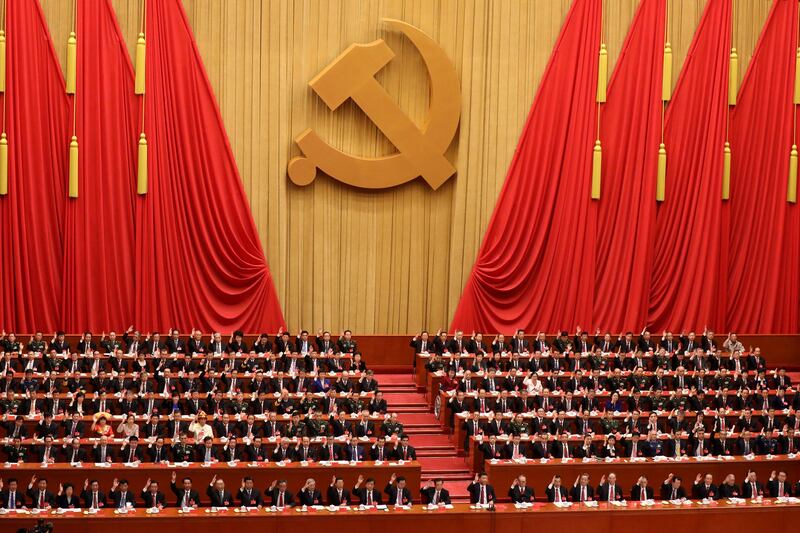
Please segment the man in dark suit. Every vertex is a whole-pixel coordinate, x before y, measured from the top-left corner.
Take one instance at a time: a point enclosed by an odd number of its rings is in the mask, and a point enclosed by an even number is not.
[[[717,486],[713,482],[713,478],[712,474],[706,474],[704,475],[698,474],[693,484],[692,490],[692,494],[695,499],[708,499],[715,500],[719,498]]]
[[[520,475],[513,481],[508,493],[509,497],[513,503],[532,503],[534,499],[534,492],[532,488],[527,485],[526,477],[524,475]]]
[[[19,490],[18,481],[14,478],[10,478],[7,484],[7,488],[4,490],[2,479],[0,479],[0,503],[3,509],[20,509],[25,507],[25,497],[22,491]]]
[[[237,499],[243,507],[256,507],[261,508],[263,505],[263,499],[259,490],[254,487],[254,482],[251,476],[247,476],[242,479],[242,484],[237,494]]]
[[[225,484],[222,479],[218,479],[216,475],[214,475],[207,488],[206,492],[211,501],[211,507],[230,507],[233,503],[233,499],[230,492],[225,489]]]
[[[33,508],[40,509],[46,509],[55,507],[56,501],[55,496],[52,492],[48,490],[47,481],[45,478],[39,478],[37,482],[37,477],[34,473],[28,486],[27,495],[31,500]]]
[[[520,354],[528,352],[530,347],[529,342],[525,337],[525,333],[523,329],[518,329],[515,334],[512,338],[510,344],[511,349],[512,353],[518,353]]]
[[[84,507],[90,509],[99,509],[103,508],[107,505],[106,496],[100,489],[98,480],[90,480],[86,479],[83,486],[83,490],[81,494],[81,498],[84,503]]]
[[[270,496],[271,506],[279,508],[292,507],[294,504],[293,494],[287,489],[287,480],[275,480],[266,491],[266,494]]]
[[[176,497],[176,506],[180,508],[196,508],[199,504],[199,493],[192,488],[192,480],[188,477],[183,477],[181,486],[179,489],[176,484],[177,476],[176,472],[173,471],[171,475],[171,482],[170,486],[171,490]]]
[[[553,502],[558,503],[567,502],[567,489],[561,483],[561,478],[559,475],[555,475],[545,489],[545,492],[548,502]]]
[[[417,459],[415,448],[409,445],[409,436],[405,434],[401,436],[401,441],[399,445],[395,448],[394,455],[396,460],[412,461]]]
[[[165,346],[169,354],[186,354],[186,343],[180,338],[180,334],[179,330],[175,329],[171,329],[169,333],[169,338],[165,341]]]
[[[387,505],[396,506],[408,506],[412,505],[412,495],[410,490],[406,485],[406,478],[403,476],[397,476],[393,473],[387,485],[384,490],[388,497]]]
[[[752,499],[764,495],[764,489],[762,484],[757,479],[756,473],[750,470],[742,484],[742,497],[746,499]]]
[[[488,476],[485,472],[476,473],[474,480],[468,485],[467,489],[470,495],[470,501],[472,504],[485,505],[493,505],[496,500],[494,488],[488,484]]]
[[[785,471],[779,471],[776,476],[776,472],[772,471],[770,478],[767,484],[767,492],[771,498],[780,498],[792,496],[792,489],[791,484],[787,479],[787,475]]]
[[[682,478],[679,476],[675,476],[670,473],[662,485],[660,495],[662,500],[672,501],[673,500],[682,500],[686,498],[686,491],[682,484]]]
[[[141,497],[144,502],[146,508],[154,508],[163,509],[166,505],[166,500],[164,494],[159,489],[159,485],[157,481],[154,481],[148,478],[141,493]]]
[[[342,506],[348,506],[352,503],[351,498],[350,491],[344,487],[344,482],[343,478],[334,475],[331,484],[328,488],[327,493],[327,497],[328,505],[337,507]]]
[[[360,474],[352,492],[359,500],[360,505],[369,506],[378,505],[382,505],[382,497],[380,492],[375,489],[375,482],[374,478],[368,478],[365,480]],[[364,483],[364,487],[360,489],[361,483]]]
[[[648,484],[648,480],[646,476],[642,475],[639,478],[636,484],[632,487],[630,500],[637,501],[654,500],[654,491]]]
[[[441,506],[452,504],[448,490],[444,488],[444,482],[440,477],[433,480],[429,480],[421,490],[422,503],[424,504]]]
[[[313,478],[309,478],[298,493],[298,504],[302,506],[306,506],[323,505],[323,502],[321,492],[316,487],[316,483]]]
[[[606,478],[605,474],[601,479],[600,484],[597,489],[597,501],[620,501],[624,499],[623,491],[616,483],[616,474],[612,472]]]
[[[589,483],[589,475],[583,472],[576,480],[570,492],[570,497],[573,502],[585,502],[594,500],[594,488]]]
[[[109,492],[113,507],[117,509],[129,507],[135,507],[135,496],[129,489],[129,484],[126,479],[118,480],[115,478],[112,483],[111,489]]]

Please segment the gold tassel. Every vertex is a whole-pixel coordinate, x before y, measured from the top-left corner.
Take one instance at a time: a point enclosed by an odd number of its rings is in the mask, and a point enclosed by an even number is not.
[[[661,143],[659,147],[658,156],[657,184],[656,197],[656,201],[663,202],[665,198],[665,186],[666,174],[667,154],[665,144]]]
[[[670,42],[666,42],[664,47],[663,60],[662,96],[662,101],[667,101],[671,100],[672,88],[672,50]]]
[[[66,84],[66,94],[75,94],[76,90],[76,76],[77,54],[77,41],[75,32],[71,32],[68,39],[67,48]]]
[[[602,163],[602,150],[601,141],[597,139],[593,148],[592,169],[591,199],[600,199],[601,189]]]
[[[0,93],[4,93],[6,90],[6,38],[4,30],[0,30]]]
[[[4,132],[0,137],[0,195],[6,195],[8,192],[8,142],[6,133]]]
[[[792,145],[790,156],[789,177],[788,181],[787,202],[796,203],[797,199],[797,182],[798,160],[798,154],[797,145]]]
[[[606,44],[602,43],[600,47],[598,62],[598,79],[596,101],[598,103],[605,103],[607,99],[607,88],[608,66],[608,54]]]
[[[139,33],[136,49],[135,66],[135,94],[140,95],[145,93],[145,73],[146,51],[145,33]]]
[[[793,103],[800,106],[800,46],[796,52],[795,78]]]
[[[78,198],[78,142],[77,137],[73,135],[70,145],[69,152],[69,172],[68,193],[70,198]]]
[[[730,196],[730,184],[731,162],[731,153],[730,144],[727,140],[724,145],[723,168],[722,197],[723,200],[729,200]]]
[[[137,181],[137,193],[143,195],[147,193],[148,185],[148,150],[146,136],[143,131],[140,136],[138,147],[138,158]]]
[[[738,54],[735,48],[731,48],[729,63],[729,72],[728,95],[728,105],[733,106],[737,105],[738,85]]]

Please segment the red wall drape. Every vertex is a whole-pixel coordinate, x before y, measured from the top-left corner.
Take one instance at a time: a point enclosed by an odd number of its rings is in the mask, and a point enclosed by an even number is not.
[[[275,331],[284,322],[271,277],[217,105],[180,0],[147,0],[147,71],[145,105],[145,125],[149,146],[149,193],[136,199],[135,220],[136,230],[136,325],[145,330],[165,329],[173,326],[185,330],[194,327],[227,331],[237,327],[248,331]]]
[[[79,182],[79,198],[67,200],[64,230],[64,284],[63,327],[71,333],[88,329],[98,331],[127,326],[133,320],[134,268],[134,238],[133,215],[135,158],[139,105],[133,89],[133,68],[110,0],[81,0],[77,5],[77,27],[78,41],[76,126],[80,149]]]
[[[648,318],[648,324],[654,331],[692,329],[706,325],[720,330],[724,329],[726,283],[720,273],[726,245],[721,201],[723,157],[727,111],[727,95],[731,24],[731,0],[709,0],[697,29],[667,110],[665,121],[665,142],[668,155],[665,201],[660,204],[657,212]]]
[[[661,94],[666,2],[662,0],[642,0],[622,48],[608,87],[608,97],[601,114],[601,135],[603,151],[603,172],[601,198],[598,204],[594,313],[594,324],[615,332],[641,329],[647,315],[656,209],[655,195],[658,146],[661,134]]]
[[[596,209],[590,198],[591,170],[591,153],[596,125],[596,86],[601,14],[601,0],[576,0],[571,7],[540,85],[485,235],[482,245],[453,320],[453,327],[467,330],[504,331],[514,327],[555,329],[570,324],[591,322],[594,281],[594,254]]]
[[[800,330],[800,220],[797,206],[786,201],[789,153],[792,142],[794,106],[792,102],[797,41],[797,2],[793,0],[776,0],[761,35],[741,87],[737,105],[732,111],[730,133],[732,150],[730,252],[727,258],[729,290],[728,321],[731,328],[738,331],[768,331],[776,333],[794,333]]]
[[[9,194],[0,198],[0,232],[3,242],[3,251],[0,255],[0,325],[9,330],[24,331],[45,330],[49,332],[60,327],[63,254],[62,230],[67,174],[68,122],[68,102],[64,90],[64,82],[43,14],[37,0],[16,0],[6,2],[7,51],[6,56],[7,89],[4,96],[5,122],[9,146]]]

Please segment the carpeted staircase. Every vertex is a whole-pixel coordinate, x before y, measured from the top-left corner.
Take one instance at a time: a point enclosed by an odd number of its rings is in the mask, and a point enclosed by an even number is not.
[[[463,458],[457,457],[454,446],[449,436],[429,409],[423,394],[416,392],[413,376],[409,368],[409,372],[401,374],[381,374],[377,376],[380,386],[391,411],[398,413],[398,417],[410,439],[410,444],[416,449],[418,460],[422,467],[422,485],[435,478],[442,478],[454,502],[468,502],[467,486],[473,477]]]

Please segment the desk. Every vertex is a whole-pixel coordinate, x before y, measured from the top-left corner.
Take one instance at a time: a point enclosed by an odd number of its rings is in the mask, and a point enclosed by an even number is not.
[[[591,486],[597,486],[601,477],[611,472],[616,473],[619,485],[627,498],[631,488],[642,474],[646,474],[657,495],[661,485],[670,473],[683,478],[683,483],[689,493],[692,485],[698,473],[712,473],[715,483],[721,483],[725,476],[730,473],[736,475],[736,482],[740,485],[748,470],[756,471],[759,481],[766,484],[771,472],[783,470],[787,472],[788,478],[794,484],[800,477],[800,457],[791,460],[786,456],[776,456],[771,461],[759,456],[751,461],[741,457],[730,460],[708,460],[698,461],[694,458],[678,461],[656,461],[650,460],[633,462],[619,459],[609,463],[595,460],[585,463],[580,460],[572,460],[563,464],[560,459],[552,459],[545,463],[541,463],[537,460],[522,464],[503,461],[494,464],[487,462],[484,467],[489,476],[490,481],[495,488],[498,498],[507,499],[507,492],[514,478],[522,473],[526,476],[528,485],[533,487],[537,498],[544,497],[544,489],[556,474],[561,475],[563,484],[571,488],[577,476],[583,473],[589,473]]]
[[[117,533],[140,533],[150,528],[166,531],[190,530],[194,533],[217,533],[221,530],[256,531],[267,533],[279,533],[300,528],[307,531],[355,531],[370,533],[407,533],[411,531],[436,531],[440,533],[461,533],[468,531],[522,533],[535,529],[549,531],[555,530],[630,531],[648,532],[661,531],[738,531],[751,530],[779,520],[786,524],[795,523],[800,517],[800,505],[775,503],[766,499],[763,504],[732,505],[722,502],[706,506],[696,505],[678,507],[658,504],[652,507],[640,507],[635,501],[624,508],[607,507],[607,503],[591,509],[581,505],[566,509],[557,508],[551,504],[537,504],[528,510],[518,510],[507,504],[498,505],[495,512],[471,509],[467,504],[458,504],[451,510],[426,511],[419,505],[410,510],[366,511],[339,511],[335,514],[327,510],[299,512],[296,508],[270,514],[264,510],[240,514],[231,510],[224,513],[206,513],[202,510],[183,515],[175,509],[166,509],[156,515],[148,515],[141,509],[132,514],[118,516],[106,509],[91,517],[80,513],[42,516],[54,524],[56,533],[104,533],[113,529]],[[10,514],[0,517],[3,530],[11,532],[23,527],[30,527],[37,521],[35,516]]]
[[[259,463],[253,467],[248,461],[232,467],[225,463],[216,463],[207,467],[192,462],[189,467],[180,467],[143,463],[137,468],[126,467],[122,463],[106,468],[96,468],[93,463],[86,463],[81,469],[64,464],[56,464],[43,468],[38,464],[26,464],[9,467],[0,467],[0,477],[7,481],[11,477],[17,478],[23,491],[27,489],[31,476],[48,479],[54,492],[58,491],[58,483],[73,483],[81,491],[85,479],[97,479],[103,491],[107,493],[114,478],[129,480],[132,491],[138,496],[148,478],[159,482],[169,504],[174,503],[174,497],[169,489],[172,470],[177,472],[178,478],[191,477],[195,489],[199,492],[201,502],[209,503],[205,490],[214,475],[223,479],[234,497],[243,477],[248,476],[253,478],[256,487],[263,492],[275,479],[287,479],[289,490],[296,493],[308,478],[314,478],[324,497],[332,476],[336,475],[342,477],[348,490],[352,488],[359,475],[375,478],[377,490],[383,490],[393,473],[406,477],[414,499],[418,498],[420,484],[421,468],[418,462],[408,462],[402,465],[386,463],[377,465],[369,460],[356,465],[336,463],[329,466],[313,463],[303,466],[299,463],[290,463],[280,467],[275,463]]]

